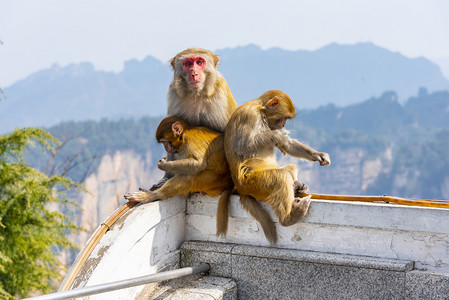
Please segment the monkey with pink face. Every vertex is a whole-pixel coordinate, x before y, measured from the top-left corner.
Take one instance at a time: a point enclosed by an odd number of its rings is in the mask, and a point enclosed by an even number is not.
[[[190,126],[204,126],[216,131],[223,133],[227,124],[232,114],[237,108],[237,104],[226,81],[222,75],[218,72],[217,67],[219,60],[219,56],[207,50],[198,48],[191,48],[178,53],[171,61],[171,65],[174,71],[174,78],[170,86],[168,93],[168,116],[174,116],[179,117],[186,121]]]
[[[170,62],[174,72],[174,77],[170,85],[167,97],[168,103],[168,108],[167,115],[181,118],[190,126],[203,126],[209,128],[218,132],[223,133],[229,119],[238,106],[225,79],[217,69],[219,56],[207,50],[199,48],[191,48],[182,51],[172,58]],[[159,182],[152,186],[150,190],[155,190],[161,187],[168,179],[171,175],[166,173],[164,177]],[[167,160],[174,160],[173,155],[167,154]]]
[[[172,58],[170,63],[174,72],[174,77],[170,85],[167,97],[168,103],[168,117],[179,117],[186,122],[186,126],[196,127],[201,126],[206,127],[220,133],[224,132],[228,121],[238,106],[225,79],[217,69],[219,59],[218,55],[202,48],[192,48],[182,51]],[[218,209],[220,213],[217,217],[217,234],[226,235],[228,214],[229,198],[233,190],[233,186],[229,186],[223,193],[219,200]],[[162,192],[167,190],[164,184],[174,175],[166,171],[165,176],[148,190],[140,188],[141,192],[127,194],[125,198],[129,200],[138,200],[141,195],[146,200],[149,194],[154,196],[163,186]],[[201,138],[187,142],[183,140],[187,148],[200,145],[200,147],[208,148],[209,140]],[[173,164],[176,159],[176,155],[172,153],[167,153],[167,159],[162,159],[157,166]],[[229,169],[225,160],[212,162],[211,168],[216,169],[218,165]],[[203,161],[202,157],[193,155],[189,158],[193,161]],[[186,189],[178,194],[186,194],[192,191]],[[173,148],[169,139],[167,142],[168,148]],[[224,176],[222,181],[226,181]],[[203,187],[200,191],[205,191]]]

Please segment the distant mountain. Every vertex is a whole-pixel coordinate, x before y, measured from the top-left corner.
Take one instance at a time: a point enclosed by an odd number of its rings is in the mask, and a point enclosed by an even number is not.
[[[169,66],[149,56],[142,61],[132,60],[126,62],[123,71],[118,74],[114,73],[95,70],[92,64],[88,63],[74,64],[62,67],[55,64],[49,69],[37,72],[9,87],[4,90],[8,98],[0,101],[0,132],[5,132],[16,127],[31,126],[50,126],[65,121],[98,120],[102,118],[107,118],[111,120],[135,116],[140,117],[146,115],[163,115],[166,110],[166,95],[169,83],[172,75]]]
[[[288,156],[279,156],[281,163],[299,163],[300,177],[319,193],[355,194],[366,193],[437,199],[449,199],[449,158],[446,154],[449,146],[449,91],[428,93],[423,88],[416,97],[412,97],[404,104],[399,103],[395,92],[386,92],[379,97],[374,97],[360,103],[341,107],[330,105],[324,106],[317,109],[301,110],[297,116],[287,123],[286,127],[294,137],[318,150],[330,153],[332,165],[322,169],[315,164],[295,159]],[[77,181],[96,173],[98,178],[103,177],[107,182],[98,183],[98,187],[109,194],[118,186],[127,186],[125,177],[136,178],[133,171],[146,173],[139,179],[144,186],[149,186],[157,180],[157,161],[165,155],[164,147],[156,142],[155,133],[160,117],[146,117],[137,119],[66,122],[47,128],[52,135],[66,142],[53,163],[58,174],[67,168],[67,175]],[[40,147],[29,150],[31,165],[41,170],[45,169],[51,156],[44,156]],[[109,171],[97,171],[109,164]],[[66,167],[70,157],[72,163],[75,167]],[[105,179],[112,176],[119,176],[120,180]],[[122,191],[113,195],[122,195],[127,191]]]
[[[331,103],[337,106],[352,104],[381,94],[386,90],[395,90],[399,100],[407,99],[416,94],[419,88],[424,87],[430,91],[449,90],[449,81],[445,79],[436,65],[424,58],[411,59],[368,43],[352,45],[342,45],[332,44],[316,51],[288,51],[277,48],[262,50],[259,46],[252,45],[216,51],[222,57],[219,69],[225,76],[239,104],[255,98],[270,89],[282,89],[290,95],[299,109],[314,108]],[[133,60],[125,62],[123,71],[116,73],[95,70],[91,63],[74,64],[63,67],[55,65],[48,69],[34,73],[28,77],[4,89],[7,99],[0,101],[0,134],[9,131],[16,127],[31,126],[49,126],[65,121],[98,120],[102,118],[113,120],[125,117],[160,116],[166,114],[166,94],[172,75],[171,66],[149,56],[142,61]]]
[[[288,51],[277,48],[262,50],[257,46],[253,45],[216,51],[221,56],[223,63],[220,69],[227,79],[233,92],[241,103],[253,99],[269,89],[280,89],[289,94],[299,108],[313,108],[331,103],[341,106],[356,103],[380,94],[387,90],[394,90],[398,95],[400,100],[404,100],[416,94],[420,87],[424,87],[431,91],[449,89],[449,81],[445,78],[437,65],[424,58],[411,59],[369,43],[361,43],[353,45],[346,45],[332,44],[315,51]]]
[[[338,107],[333,104],[320,107],[317,109],[303,110],[299,112],[296,119],[305,124],[313,128],[321,128],[326,132],[331,134],[340,130],[353,129],[369,134],[373,134],[381,136],[386,136],[395,139],[406,134],[408,139],[419,132],[427,134],[429,130],[436,131],[449,127],[449,91],[441,91],[432,93],[428,93],[425,88],[421,88],[416,96],[410,98],[403,104],[399,103],[397,94],[391,91],[383,93],[380,97],[374,97],[359,103],[350,105],[343,107]]]

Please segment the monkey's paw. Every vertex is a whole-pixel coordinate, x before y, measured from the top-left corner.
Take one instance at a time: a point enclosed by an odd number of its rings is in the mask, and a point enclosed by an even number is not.
[[[315,160],[319,161],[320,165],[323,166],[327,166],[331,164],[331,161],[328,153],[320,152],[319,154],[318,152],[317,159]]]
[[[297,180],[293,183],[294,193],[295,197],[299,197],[302,194],[304,194],[308,192],[309,191],[309,187],[304,183],[301,182]]]
[[[125,195],[124,196],[125,199],[132,201],[137,201],[143,203],[149,202],[155,199],[151,199],[150,194],[151,193],[145,192],[132,192]]]
[[[165,158],[161,158],[163,159],[160,159],[157,163],[158,168],[162,170],[166,171],[165,168],[167,164],[167,160]]]
[[[303,217],[307,212],[309,208],[311,201],[311,195],[307,195],[309,196],[301,197],[297,197],[294,199],[293,208],[295,210],[302,212]]]

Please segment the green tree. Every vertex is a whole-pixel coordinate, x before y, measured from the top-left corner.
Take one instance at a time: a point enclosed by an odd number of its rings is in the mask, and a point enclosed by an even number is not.
[[[28,147],[37,143],[43,146],[43,152],[47,150],[53,151],[54,147],[59,142],[45,131],[37,128],[16,129],[16,130],[0,137],[0,298],[13,299],[17,297],[25,297],[36,292],[48,293],[54,289],[60,281],[65,266],[58,260],[58,255],[62,249],[68,249],[74,246],[67,237],[68,233],[80,230],[72,221],[61,212],[73,209],[75,204],[71,201],[66,192],[73,189],[78,190],[83,188],[78,184],[74,183],[71,179],[56,175],[50,177],[30,167],[24,160],[22,154]]]

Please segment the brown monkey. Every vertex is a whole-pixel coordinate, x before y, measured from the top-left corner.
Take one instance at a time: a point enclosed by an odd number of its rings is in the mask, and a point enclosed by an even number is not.
[[[207,50],[199,48],[191,48],[178,53],[170,62],[174,72],[174,78],[170,85],[167,98],[168,102],[168,116],[176,116],[183,119],[189,126],[204,126],[219,132],[223,133],[230,117],[237,107],[237,104],[232,94],[224,77],[218,72],[217,67],[219,60],[219,56]],[[151,187],[151,191],[160,188],[171,175],[166,173],[164,177],[156,184]],[[168,153],[167,160],[174,160],[172,155]]]
[[[157,190],[151,191],[140,189],[140,192],[129,193],[124,197],[129,200],[133,200],[145,203],[159,199],[162,200],[175,196],[198,192],[205,193],[212,197],[222,194],[219,201],[221,203],[220,216],[217,216],[217,233],[225,235],[227,228],[229,198],[233,190],[233,184],[224,153],[224,144],[223,135],[205,127],[190,127],[181,119],[177,117],[167,117],[161,121],[157,129],[156,136],[157,140],[164,145],[166,151],[175,156],[176,160],[172,161],[161,159],[158,163],[159,169],[175,174],[162,187]]]
[[[288,95],[281,91],[272,90],[265,93],[258,99],[245,103],[236,110],[228,123],[225,133],[225,152],[236,189],[241,195],[240,201],[242,205],[261,225],[267,238],[271,244],[276,244],[277,240],[276,228],[268,213],[257,200],[263,201],[271,205],[282,226],[289,226],[295,224],[307,213],[310,202],[310,196],[299,198],[299,194],[308,190],[307,186],[297,181],[297,171],[295,166],[291,164],[278,168],[275,155],[275,146],[283,153],[313,161],[318,161],[323,166],[330,165],[330,159],[327,153],[319,152],[289,137],[284,127],[287,120],[294,117],[295,113],[294,105]]]
[[[168,116],[176,116],[181,118],[191,126],[204,126],[219,132],[223,133],[227,123],[233,113],[238,106],[232,94],[224,77],[218,72],[217,67],[219,60],[219,56],[207,50],[198,48],[191,48],[178,53],[175,57],[171,59],[171,65],[174,71],[174,78],[170,86],[168,93]]]

